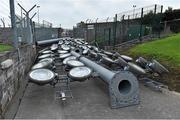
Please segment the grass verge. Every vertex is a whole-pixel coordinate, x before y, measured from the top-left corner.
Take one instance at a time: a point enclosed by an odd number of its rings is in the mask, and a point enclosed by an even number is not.
[[[11,50],[13,47],[9,45],[1,44],[0,45],[0,52],[7,51]]]
[[[170,89],[172,89],[180,92],[180,33],[166,38],[164,38],[150,42],[140,44],[132,48],[128,51],[128,54],[134,57],[142,56],[148,59],[155,59],[159,61],[166,67],[169,69],[170,73],[164,78],[163,79],[166,84],[169,85]]]

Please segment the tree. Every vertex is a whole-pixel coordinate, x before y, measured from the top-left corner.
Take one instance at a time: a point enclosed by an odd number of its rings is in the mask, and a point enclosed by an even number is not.
[[[165,12],[163,16],[163,21],[168,21],[174,19],[173,8],[169,7],[168,8]]]
[[[150,11],[148,14],[144,15],[142,23],[145,25],[151,25],[152,23],[154,14],[153,11]]]
[[[173,8],[169,7],[168,8],[165,12],[163,16],[163,21],[168,21],[168,23],[170,26],[171,31],[176,32],[180,32],[180,21],[175,21],[173,20],[180,19],[180,9],[177,9],[173,10]]]
[[[157,32],[160,30],[162,30],[162,25],[160,24],[161,18],[161,13],[156,14],[155,15],[153,11],[150,11],[150,12],[145,15],[144,15],[142,23],[144,24],[142,25],[151,26],[152,27],[152,31]]]

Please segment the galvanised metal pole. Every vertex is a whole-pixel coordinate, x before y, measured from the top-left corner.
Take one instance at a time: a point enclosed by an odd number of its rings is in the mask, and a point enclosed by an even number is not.
[[[37,6],[38,10],[38,26],[40,24],[39,17],[39,10],[40,6],[39,5]]]
[[[160,16],[159,20],[160,18],[159,23],[159,39],[161,36],[161,23],[163,12],[163,5],[161,5],[161,11]]]
[[[140,23],[141,21],[140,26],[140,31],[139,36],[139,40],[142,41],[142,32],[143,20],[143,7],[141,10],[141,18]]]
[[[94,23],[95,36],[95,44],[97,41],[97,30],[96,32],[97,28],[97,23]]]
[[[107,69],[92,61],[88,59],[73,51],[71,51],[71,54],[76,57],[78,58],[78,60],[82,62],[87,66],[97,73],[102,79],[103,80],[109,85],[109,92],[111,100],[111,107],[114,108],[124,107],[127,106],[139,104],[139,87],[137,79],[133,74],[127,71],[119,71],[113,72]]]
[[[89,67],[94,68],[92,69],[96,72],[98,72],[99,76],[108,83],[109,83],[109,82],[113,77],[113,76],[116,74],[107,69],[103,67],[88,59],[84,57],[82,57],[79,56],[81,55],[73,51],[70,53],[74,56],[79,57],[81,58],[78,59],[81,61],[86,65]],[[104,74],[105,73],[107,74]]]
[[[156,17],[157,7],[157,5],[155,4],[154,8],[154,12],[152,24],[152,29],[156,26],[157,22],[156,19],[157,15]],[[154,30],[153,33],[154,35],[152,36],[156,36],[156,30]]]
[[[88,32],[88,23],[86,23],[86,41],[90,42],[89,41]]]
[[[9,0],[10,8],[11,22],[11,24],[13,32],[13,44],[15,48],[18,48],[17,33],[17,30],[15,17],[15,13],[14,4],[14,0]]]
[[[33,39],[32,41],[33,38],[32,35],[31,23],[30,22],[29,13],[26,14],[27,22],[27,34],[26,32],[28,40],[28,44],[32,44]]]
[[[154,14],[156,14],[157,10],[157,5],[155,3]]]
[[[22,10],[27,14],[25,14],[26,16],[27,24],[27,28],[26,33],[28,44],[32,44],[33,40],[32,30],[31,25],[30,18],[29,17],[29,13],[37,6],[35,5],[28,11],[26,11],[18,2],[18,4]]]
[[[116,39],[116,33],[117,21],[117,14],[115,14],[114,23],[113,38],[113,49],[115,49]]]
[[[128,28],[129,28],[130,16],[129,14],[128,17]]]

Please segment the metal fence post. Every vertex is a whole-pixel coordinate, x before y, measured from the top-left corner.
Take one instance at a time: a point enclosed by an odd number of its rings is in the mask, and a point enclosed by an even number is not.
[[[129,28],[130,16],[130,15],[128,15],[128,26]]]
[[[122,29],[121,33],[122,37],[121,37],[123,41],[126,41],[125,35],[126,23],[125,18],[125,14],[122,15],[121,25],[121,29]]]
[[[155,4],[154,8],[153,17],[151,25],[152,25],[152,33],[153,37],[156,37],[157,33],[156,32],[158,31],[155,30],[156,22],[156,15],[157,9],[157,5]]]
[[[14,0],[9,0],[10,8],[11,20],[11,24],[13,32],[13,43],[15,48],[18,48],[17,33],[17,30],[15,17],[15,13],[14,4]]]
[[[35,43],[36,41],[36,31],[35,26],[35,22],[31,23],[33,24],[33,39]]]
[[[86,41],[89,42],[88,31],[88,23],[86,23]]]
[[[161,15],[163,11],[163,5],[161,5]]]
[[[107,39],[109,39],[108,44],[110,46],[111,34],[111,29],[109,28],[108,30],[109,34],[109,38]]]
[[[157,9],[157,5],[155,3],[154,14],[156,14]]]
[[[32,31],[30,22],[29,13],[26,14],[27,20],[27,32],[29,33],[26,33],[28,38],[28,44],[32,44],[32,40],[33,42],[32,37]]]
[[[159,39],[161,36],[161,23],[163,12],[163,4],[161,7],[160,19],[159,22]]]
[[[114,23],[113,38],[114,42],[113,40],[113,49],[115,49],[116,39],[116,33],[117,21],[117,14],[115,14]]]
[[[18,2],[18,4],[22,10],[27,14],[25,14],[26,16],[27,24],[26,37],[27,35],[28,44],[32,44],[33,42],[33,36],[32,33],[33,35],[32,30],[32,25],[31,27],[32,23],[31,25],[31,19],[29,17],[29,13],[37,6],[35,5],[28,11],[26,11]],[[35,15],[35,14],[32,16],[32,19]]]
[[[139,39],[141,42],[142,38],[142,32],[143,20],[143,7],[141,10],[141,21],[140,28]]]
[[[96,37],[97,39],[97,35],[96,31],[97,27],[96,29],[97,25],[97,23],[94,23],[94,27],[95,35],[95,44],[97,42]]]

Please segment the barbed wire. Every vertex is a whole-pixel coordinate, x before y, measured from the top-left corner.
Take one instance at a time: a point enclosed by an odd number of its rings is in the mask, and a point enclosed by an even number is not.
[[[122,12],[117,14],[117,21],[121,21],[123,19],[136,19],[141,17],[142,12],[142,8],[134,8],[134,9]],[[155,5],[156,7],[156,14],[161,12],[161,5],[154,4],[152,5],[151,5],[143,7],[143,16],[151,12],[153,12],[154,14],[155,10]],[[99,18],[93,19],[89,19],[85,20],[85,23],[94,23],[99,22],[97,23],[109,22],[113,22],[115,19],[114,20],[115,16],[113,17]]]

